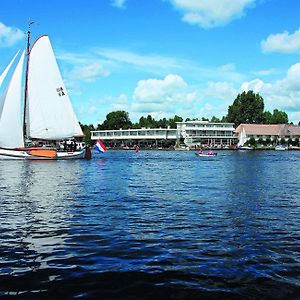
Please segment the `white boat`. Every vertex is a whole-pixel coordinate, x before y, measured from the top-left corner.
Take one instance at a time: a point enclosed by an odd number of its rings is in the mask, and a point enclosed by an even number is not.
[[[298,146],[289,146],[289,149],[292,150],[300,150],[300,147]]]
[[[84,158],[86,153],[86,149],[73,148],[72,150],[64,151],[54,146],[56,142],[76,137],[82,137],[83,133],[74,112],[59,70],[50,41],[48,36],[44,35],[38,38],[30,49],[29,43],[30,39],[30,30],[28,30],[28,38],[26,60],[26,69],[24,66],[25,50],[21,55],[16,67],[12,70],[13,65],[18,53],[14,57],[0,77],[0,88],[6,78],[8,82],[0,101],[0,159],[44,159],[49,160],[72,159]],[[38,147],[34,146],[36,141],[43,141],[46,145],[52,143],[53,147]],[[25,70],[25,85],[23,91],[22,84],[22,80]],[[9,72],[12,73],[10,80],[7,76]]]
[[[283,145],[279,144],[275,146],[275,150],[279,151],[283,151],[288,149]]]
[[[208,152],[209,153],[197,152],[194,154],[200,157],[213,157],[217,156],[217,153],[215,152],[210,153]]]
[[[181,146],[175,147],[176,152],[177,151],[189,151],[190,150],[189,146],[183,145],[179,145]]]
[[[240,146],[236,149],[238,150],[245,151],[250,150],[254,150],[254,148],[253,147],[245,146]]]

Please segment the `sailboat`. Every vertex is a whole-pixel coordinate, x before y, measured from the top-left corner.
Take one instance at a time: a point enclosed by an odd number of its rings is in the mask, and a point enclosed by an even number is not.
[[[240,134],[239,141],[237,145],[237,150],[254,150],[254,148],[249,146],[246,146],[245,144],[247,140],[246,132],[245,131],[244,127],[243,127],[241,132]]]
[[[72,142],[73,148],[66,147],[66,141],[74,138],[83,136],[82,130],[74,112],[53,52],[49,37],[45,35],[39,37],[30,49],[30,27],[29,25],[25,70],[24,69],[25,51],[22,53],[3,94],[0,98],[0,159],[43,159],[47,160],[74,159],[85,158],[87,149],[76,149],[76,143]],[[0,88],[11,69],[18,55],[18,52],[0,76]],[[22,86],[22,80],[25,71],[25,81],[24,92]],[[45,145],[50,144],[54,145],[50,147]],[[65,147],[63,147],[63,141],[65,141]],[[59,140],[61,143],[59,149]]]

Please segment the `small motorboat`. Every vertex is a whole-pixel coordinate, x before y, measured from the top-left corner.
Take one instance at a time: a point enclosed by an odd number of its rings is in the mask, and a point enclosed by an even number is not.
[[[254,148],[249,146],[240,146],[236,149],[242,151],[254,150]]]
[[[213,157],[217,156],[217,153],[213,152],[203,153],[205,152],[197,152],[194,154],[200,157]]]

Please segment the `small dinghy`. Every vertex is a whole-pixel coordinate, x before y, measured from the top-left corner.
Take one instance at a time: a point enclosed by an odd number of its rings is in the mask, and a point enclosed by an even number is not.
[[[213,157],[217,156],[217,153],[213,152],[203,153],[205,152],[196,152],[195,155],[201,157]]]

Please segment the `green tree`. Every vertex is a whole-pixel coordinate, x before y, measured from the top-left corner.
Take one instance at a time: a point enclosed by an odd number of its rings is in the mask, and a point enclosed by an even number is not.
[[[250,139],[245,143],[250,146],[256,147],[256,141],[254,137],[250,137]]]
[[[260,137],[257,142],[259,145],[264,145],[264,140]]]
[[[108,114],[107,113],[106,119],[103,123],[101,127],[102,130],[117,130],[121,128],[123,129],[127,129],[131,127],[132,126],[132,122],[130,120],[128,112],[122,111],[115,111]]]
[[[287,124],[288,122],[288,116],[285,112],[281,111],[277,110],[279,109],[274,109],[272,119],[272,123],[270,124]]]
[[[269,111],[265,111],[264,114],[264,123],[268,124],[272,124],[273,118],[273,114],[270,112]]]
[[[157,121],[157,127],[163,128],[167,128],[168,124],[168,122],[166,118],[164,118]]]
[[[147,120],[143,115],[142,117],[140,117],[139,121],[139,125],[142,129],[142,127],[147,127]]]
[[[234,100],[233,104],[229,106],[228,111],[227,117],[227,121],[233,123],[237,126],[242,123],[254,123],[258,124],[263,123],[264,119],[264,100],[259,94],[255,94],[252,90],[247,92],[243,92],[242,94],[238,94],[237,98]]]
[[[283,111],[277,110],[279,109],[274,109],[273,111],[273,115],[272,113],[268,111],[264,112],[264,120],[266,124],[288,124],[288,115]]]
[[[229,122],[227,118],[227,116],[223,116],[221,119],[221,123],[225,123]]]
[[[83,138],[83,142],[88,145],[91,145],[91,131],[95,130],[94,126],[93,124],[87,125],[86,125],[79,123],[83,132],[84,136]]]
[[[272,141],[270,137],[267,137],[265,143],[267,145],[271,145]]]
[[[154,118],[150,115],[149,115],[146,117],[142,116],[139,120],[139,125],[140,127],[151,128],[155,128],[156,126],[156,122]]]
[[[210,122],[215,123],[220,123],[221,121],[218,117],[212,116],[211,120],[210,121]]]
[[[240,115],[240,110],[241,104],[240,95],[238,95],[238,97],[234,100],[233,104],[228,107],[228,113],[226,119],[227,117],[228,122],[232,122],[233,123],[237,126],[242,123],[242,121]]]
[[[170,128],[177,128],[177,124],[175,123],[180,122],[184,121],[182,120],[184,119],[180,117],[176,115],[175,114],[174,118],[170,118],[168,123],[169,123]]]
[[[199,121],[199,119],[197,118],[191,118],[193,119],[189,118],[186,118],[185,122],[190,121]]]
[[[282,137],[280,140],[280,144],[285,144],[286,143],[285,138]]]

